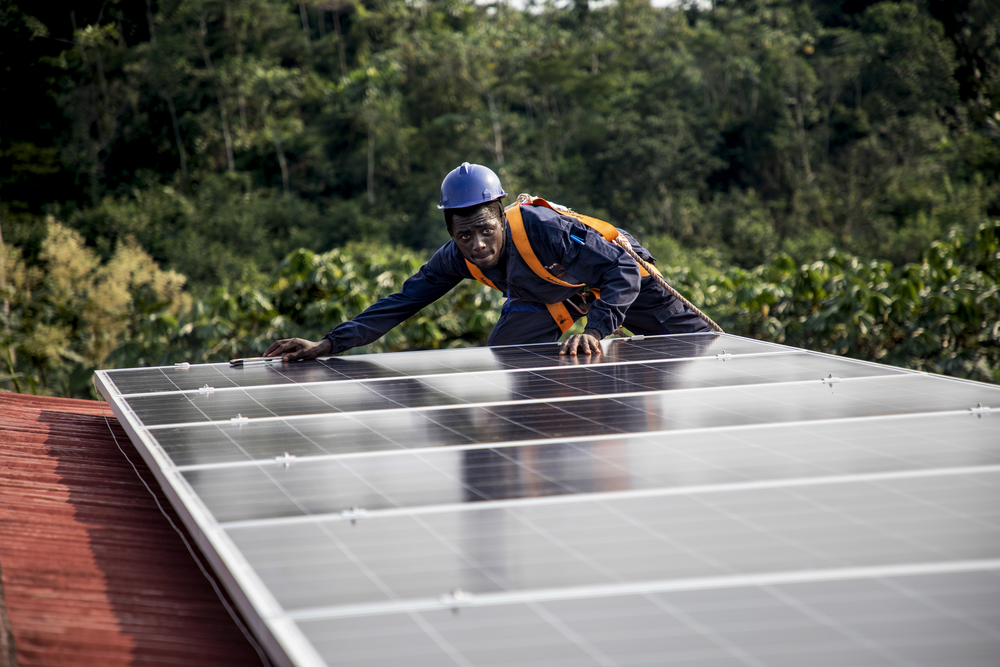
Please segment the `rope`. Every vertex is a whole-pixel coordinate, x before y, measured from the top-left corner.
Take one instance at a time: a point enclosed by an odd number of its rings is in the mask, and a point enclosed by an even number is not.
[[[677,299],[711,327],[715,332],[724,333],[721,327],[670,285],[666,281],[655,268],[636,254],[631,245],[620,233],[613,241],[618,245],[644,269],[669,293]],[[555,211],[576,217],[580,217],[572,209],[552,202],[545,202]],[[522,204],[532,202],[537,198],[527,193],[521,193],[508,208]]]
[[[654,267],[637,255],[629,243],[623,236],[620,235],[613,240],[620,247],[654,278],[654,280],[685,306],[694,312],[698,317],[704,321],[715,331],[719,333],[724,333],[723,329],[715,322],[703,312],[695,306],[667,282]]]

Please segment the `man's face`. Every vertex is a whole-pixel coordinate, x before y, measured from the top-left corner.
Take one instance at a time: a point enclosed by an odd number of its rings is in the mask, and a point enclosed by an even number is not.
[[[505,237],[503,221],[496,206],[488,206],[469,216],[454,216],[453,221],[452,237],[463,256],[480,269],[487,269],[495,267],[501,259]]]

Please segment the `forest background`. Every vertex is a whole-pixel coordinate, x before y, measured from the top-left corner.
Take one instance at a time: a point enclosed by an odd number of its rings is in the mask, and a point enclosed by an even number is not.
[[[1000,10],[995,0],[720,0],[653,9],[646,0],[484,6],[458,0],[95,0],[42,3],[0,0],[3,119],[0,146],[0,389],[88,397],[94,368],[222,360],[261,353],[271,340],[287,336],[318,337],[395,288],[448,237],[436,205],[441,177],[464,160],[486,164],[499,173],[509,193],[530,192],[626,227],[649,247],[667,278],[732,333],[962,377],[1000,383]],[[471,281],[362,352],[483,344],[498,314],[501,297]]]

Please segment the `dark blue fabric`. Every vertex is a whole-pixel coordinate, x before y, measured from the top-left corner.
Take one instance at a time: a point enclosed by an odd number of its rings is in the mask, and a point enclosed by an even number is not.
[[[532,249],[543,266],[559,279],[570,284],[582,284],[601,290],[601,298],[591,305],[587,325],[607,336],[624,323],[633,333],[667,333],[665,321],[670,321],[669,329],[696,327],[695,323],[687,322],[683,311],[669,312],[673,298],[649,278],[641,279],[638,266],[622,249],[577,220],[541,206],[521,206],[521,214]],[[473,278],[453,241],[449,241],[414,275],[407,279],[400,290],[378,301],[352,320],[342,323],[325,336],[333,345],[332,354],[373,342],[397,325],[448,292],[462,280]],[[508,301],[490,339],[489,345],[541,342],[558,339],[561,334],[544,305],[562,302],[577,293],[581,288],[556,285],[538,277],[521,257],[513,243],[508,226],[505,238],[505,257],[495,268],[483,270],[484,275],[508,296]],[[646,260],[649,254],[628,235],[637,253]],[[634,320],[641,332],[627,326],[629,320]],[[638,298],[639,310],[631,308]],[[659,331],[646,329],[657,324]]]
[[[500,317],[491,334],[487,344],[491,346],[535,343],[557,341],[563,333],[544,305],[520,301],[508,301],[505,305]]]
[[[543,312],[548,313],[548,310],[542,305],[532,303],[520,302],[515,303],[508,300],[504,305],[502,309],[502,313],[513,312],[529,312],[536,313]]]

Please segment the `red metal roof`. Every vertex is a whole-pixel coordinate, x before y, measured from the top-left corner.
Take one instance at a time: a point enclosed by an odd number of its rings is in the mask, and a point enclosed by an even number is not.
[[[128,665],[261,665],[260,658],[235,624],[183,544],[116,445],[104,416],[108,417],[116,437],[176,523],[180,524],[154,479],[106,404],[90,401],[29,396],[0,392],[0,574],[20,667],[39,665],[103,666]]]

